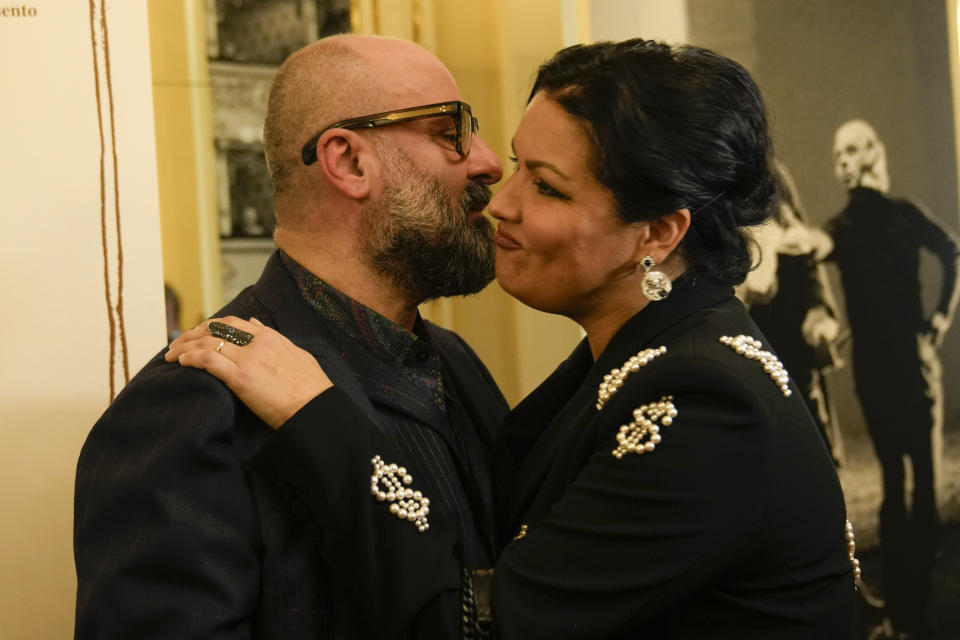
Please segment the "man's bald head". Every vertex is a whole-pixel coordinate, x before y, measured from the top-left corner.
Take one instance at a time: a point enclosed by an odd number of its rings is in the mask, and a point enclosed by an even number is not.
[[[300,151],[305,142],[332,123],[353,117],[428,103],[459,99],[459,93],[451,75],[439,60],[419,45],[406,41],[383,37],[346,34],[324,38],[292,54],[279,69],[272,84],[264,129],[265,152],[277,198],[296,189],[298,172],[301,167]],[[283,224],[283,207],[277,206],[279,222]]]
[[[885,193],[889,190],[889,175],[887,169],[885,148],[874,128],[867,122],[861,119],[853,119],[842,124],[835,133],[834,152],[834,171],[837,178],[849,189],[861,186],[870,188]]]

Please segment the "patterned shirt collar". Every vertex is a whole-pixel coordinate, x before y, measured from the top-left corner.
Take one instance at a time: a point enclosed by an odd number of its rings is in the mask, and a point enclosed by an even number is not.
[[[316,310],[324,320],[333,325],[344,334],[364,345],[369,351],[378,357],[402,365],[416,344],[419,352],[429,342],[423,322],[418,315],[413,332],[407,330],[370,308],[342,293],[318,277],[280,250],[281,260],[294,279],[308,304]]]

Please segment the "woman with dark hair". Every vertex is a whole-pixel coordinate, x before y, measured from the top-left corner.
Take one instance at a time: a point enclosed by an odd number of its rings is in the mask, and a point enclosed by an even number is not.
[[[315,425],[313,395],[329,387],[309,358],[288,355],[292,347],[263,325],[230,317],[224,321],[257,337],[229,369],[214,364],[216,343],[201,326],[176,343],[167,358],[213,370],[259,415],[287,406],[282,427],[253,464],[292,486],[321,528],[362,521],[381,532],[380,557],[356,559],[349,548],[329,549],[326,556],[347,587],[362,592],[370,586],[351,576],[351,567],[372,563],[384,579],[366,592],[375,624],[416,637],[440,637],[441,630],[462,622],[465,637],[477,637],[490,629],[501,638],[843,638],[851,635],[856,564],[840,486],[829,455],[792,381],[732,291],[751,267],[745,228],[765,221],[778,204],[769,136],[759,90],[741,65],[704,49],[632,40],[567,47],[541,67],[513,144],[516,169],[489,206],[498,223],[496,271],[500,286],[529,306],[578,321],[587,337],[550,377],[511,412],[499,435],[494,463],[499,559],[493,572],[461,572],[455,558],[456,533],[411,484],[417,471],[389,464],[402,461],[370,424],[342,400],[351,427],[335,449]],[[322,381],[304,398],[283,397],[284,390],[234,377],[236,369],[254,373],[265,359]],[[311,479],[330,469],[343,470],[342,495],[330,502],[311,486]]]

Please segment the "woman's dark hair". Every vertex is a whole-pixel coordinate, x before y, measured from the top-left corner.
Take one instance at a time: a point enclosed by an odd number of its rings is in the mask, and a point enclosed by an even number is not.
[[[773,170],[772,148],[762,98],[753,80],[741,65],[715,53],[696,47],[634,39],[621,42],[605,42],[567,47],[541,66],[529,99],[542,90],[582,123],[593,143],[593,157],[588,160],[594,174],[615,196],[621,217],[629,222],[652,220],[677,209],[688,208],[692,214],[691,226],[680,245],[692,271],[721,285],[741,284],[751,266],[748,240],[741,228],[764,222],[776,208],[778,196]]]

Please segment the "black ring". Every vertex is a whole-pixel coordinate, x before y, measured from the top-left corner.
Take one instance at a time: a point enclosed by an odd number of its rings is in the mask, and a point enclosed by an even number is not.
[[[209,333],[213,336],[230,342],[238,346],[244,346],[250,343],[254,338],[253,334],[247,332],[236,328],[222,322],[212,321],[207,326]]]

